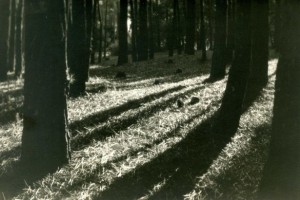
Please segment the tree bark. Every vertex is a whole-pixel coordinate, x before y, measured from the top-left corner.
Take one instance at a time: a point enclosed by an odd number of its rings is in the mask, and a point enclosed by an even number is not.
[[[15,21],[16,13],[16,0],[10,0],[10,8],[9,25],[9,34],[8,39],[9,43],[8,58],[8,65],[9,71],[13,71],[14,70],[15,60],[15,31],[16,19]]]
[[[98,56],[98,63],[101,63],[102,61],[103,44],[103,22],[101,14],[101,8],[99,2],[97,6],[98,8],[98,18],[100,23],[99,36],[99,41]]]
[[[139,43],[138,48],[139,46],[138,59],[139,61],[143,61],[148,59],[148,28],[147,23],[148,25],[147,18],[147,0],[140,0],[139,15]]]
[[[7,55],[8,47],[7,43],[8,37],[9,15],[9,0],[1,0],[0,3],[0,11],[1,9],[0,16],[0,25],[1,29],[0,34],[0,82],[8,80],[7,79],[8,66],[7,63]]]
[[[206,50],[206,33],[205,29],[204,14],[204,1],[202,0],[200,0],[200,41],[202,53],[202,57],[201,60],[204,61],[207,59]]]
[[[25,5],[26,25],[25,38],[26,44],[26,53],[25,58],[26,62],[24,92],[24,126],[22,138],[22,150],[21,161],[28,171],[29,175],[36,174],[44,174],[53,172],[64,164],[68,163],[69,157],[69,137],[66,128],[67,121],[66,114],[67,111],[65,90],[66,80],[65,43],[64,0],[27,0]]]
[[[105,7],[104,22],[104,41],[103,52],[104,56],[103,54],[104,59],[106,59],[107,49],[107,32],[108,30],[107,25],[108,9],[108,0],[105,0]]]
[[[194,0],[188,0],[187,2],[186,25],[186,40],[185,53],[188,55],[194,55],[195,51],[194,49],[195,41],[195,28],[196,12],[195,14],[196,8],[196,1]]]
[[[212,60],[212,64],[211,68],[210,77],[211,80],[218,80],[224,78],[225,74],[226,60],[226,14],[227,4],[226,0],[216,0],[216,6],[215,21],[214,48]]]
[[[153,16],[153,4],[152,0],[149,0],[148,7],[148,13],[149,29],[149,58],[152,59],[154,58],[154,45],[155,47],[154,40],[154,33]]]
[[[69,69],[71,77],[70,86],[69,96],[73,97],[77,97],[84,94],[86,89],[85,83],[88,79],[89,62],[90,46],[91,27],[90,18],[91,14],[89,9],[91,9],[89,5],[91,0],[81,1],[73,0],[72,5],[71,16],[68,33],[68,59]]]
[[[265,166],[258,196],[259,199],[264,200],[279,200],[283,199],[288,200],[300,199],[300,153],[299,149],[300,139],[300,78],[300,59],[299,54],[300,44],[300,40],[299,36],[300,32],[300,11],[300,1],[292,0],[290,1],[283,1],[281,9],[282,18],[282,27],[279,53],[280,55],[276,73],[275,94],[271,139],[269,156]]]
[[[127,32],[127,23],[128,5],[128,1],[126,0],[120,0],[120,6],[119,25],[118,29],[119,33],[118,32],[119,39],[119,48],[118,55],[119,53],[118,60],[118,65],[122,65],[128,63],[128,51]]]
[[[220,134],[230,135],[234,133],[237,129],[239,122],[242,110],[242,106],[248,78],[250,70],[251,48],[251,3],[247,0],[237,0],[237,10],[236,31],[235,44],[236,42],[235,57],[232,66],[230,70],[227,84],[219,114],[219,118],[217,120],[214,128],[215,133]]]
[[[227,53],[226,62],[227,64],[231,64],[233,59],[234,47],[234,34],[235,34],[234,30],[235,12],[235,0],[228,0],[227,18],[227,36],[226,53]]]
[[[136,21],[137,13],[135,11],[136,8],[134,7],[138,4],[134,4],[132,0],[129,1],[130,7],[131,24],[132,34],[131,38],[132,54],[132,61],[135,62],[137,61],[137,19]]]
[[[15,77],[19,77],[21,75],[23,66],[23,48],[24,44],[23,40],[24,26],[24,0],[19,0],[16,6],[16,23],[15,42]]]

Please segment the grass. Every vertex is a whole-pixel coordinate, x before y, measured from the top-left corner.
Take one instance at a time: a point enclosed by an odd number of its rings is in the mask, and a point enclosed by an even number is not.
[[[274,72],[277,60],[270,61],[270,82],[263,90],[261,94],[243,114],[238,132],[231,138],[227,138],[228,144],[214,143],[219,139],[211,134],[210,129],[221,103],[222,95],[226,85],[226,79],[212,84],[205,84],[201,83],[208,77],[209,67],[209,61],[203,64],[199,62],[200,55],[192,56],[174,56],[174,64],[167,64],[167,55],[159,54],[155,60],[119,67],[113,67],[114,59],[107,61],[102,66],[92,66],[90,73],[91,77],[87,85],[87,95],[76,99],[70,99],[68,103],[70,127],[72,135],[72,159],[69,165],[65,166],[58,171],[28,185],[18,179],[4,182],[6,174],[14,174],[20,154],[20,144],[22,128],[22,119],[18,117],[17,110],[13,111],[15,117],[10,121],[0,124],[0,189],[2,197],[20,199],[184,199],[254,199],[261,176],[261,172],[266,158],[269,140],[274,88]],[[11,100],[3,102],[3,106],[19,106],[22,101],[22,92],[17,92],[22,86],[22,80],[13,83],[14,87],[0,83],[0,88],[6,99],[9,96],[20,101]],[[124,71],[128,77],[125,81],[113,78],[118,71]],[[200,102],[194,105],[189,104],[192,97],[200,97]],[[179,108],[176,103],[179,98],[184,102],[184,106]],[[183,74],[174,74],[177,68],[182,69]],[[155,80],[161,80],[159,85],[154,84]]]

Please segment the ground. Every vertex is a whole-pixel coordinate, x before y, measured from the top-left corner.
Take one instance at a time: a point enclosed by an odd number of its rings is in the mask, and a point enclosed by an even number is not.
[[[22,125],[22,79],[0,84],[0,167],[0,198],[31,199],[255,199],[258,186],[268,150],[274,91],[274,76],[277,60],[269,60],[269,83],[253,103],[243,113],[238,131],[227,144],[221,145],[212,139],[211,127],[216,116],[226,84],[227,78],[214,83],[202,83],[209,75],[211,61],[202,62],[199,52],[194,56],[174,56],[174,63],[169,63],[166,53],[161,53],[153,60],[116,67],[116,58],[112,58],[100,65],[91,66],[90,77],[87,87],[87,96],[68,100],[68,107],[70,130],[72,134],[72,159],[70,164],[30,185],[11,180],[7,183],[3,183],[7,174],[14,174],[15,166],[20,156]],[[119,72],[125,72],[126,78],[114,77]],[[194,104],[189,103],[194,96],[201,100]],[[178,106],[178,101],[182,102],[184,106]]]

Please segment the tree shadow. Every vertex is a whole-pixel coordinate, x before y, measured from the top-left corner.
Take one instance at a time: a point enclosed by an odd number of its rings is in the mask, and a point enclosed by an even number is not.
[[[35,182],[43,178],[47,175],[51,173],[54,173],[54,171],[45,171],[43,172],[39,170],[23,166],[25,165],[19,160],[12,162],[10,168],[4,173],[0,176],[0,199],[11,199],[22,192],[24,187],[30,186]]]
[[[168,100],[155,104],[151,105],[143,110],[136,113],[126,118],[118,120],[107,125],[102,126],[99,128],[97,128],[92,131],[85,134],[79,135],[73,139],[71,143],[72,145],[72,149],[75,150],[79,150],[90,144],[91,142],[95,140],[99,141],[103,140],[108,137],[114,135],[118,132],[124,130],[130,126],[137,123],[141,118],[145,118],[151,116],[160,110],[163,110],[170,106],[170,104],[174,104],[178,98],[183,97],[189,94],[191,94],[199,90],[204,88],[204,86],[198,86],[196,87],[188,90],[182,93],[168,99]]]
[[[211,117],[206,120],[190,131],[184,139],[149,162],[128,173],[114,181],[107,190],[95,197],[95,199],[101,198],[102,199],[137,199],[149,194],[149,190],[154,189],[150,194],[150,199],[183,199],[183,195],[193,190],[196,181],[196,177],[198,177],[205,173],[222,150],[228,143],[235,134],[235,131],[226,131],[226,134],[216,134],[212,128],[219,114],[218,111]],[[260,92],[256,92],[257,96],[252,98],[252,102],[259,96]],[[252,103],[245,105],[244,110],[245,112]]]

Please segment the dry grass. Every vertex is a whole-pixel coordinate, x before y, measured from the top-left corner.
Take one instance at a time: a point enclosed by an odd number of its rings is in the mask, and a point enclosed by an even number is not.
[[[273,99],[274,77],[261,95],[254,104],[242,117],[240,128],[232,140],[221,152],[211,151],[213,145],[206,133],[219,107],[223,92],[226,84],[226,80],[204,85],[202,81],[208,77],[209,67],[208,63],[199,64],[199,55],[193,56],[179,56],[174,58],[174,64],[166,64],[167,56],[160,55],[155,60],[122,67],[112,67],[113,60],[108,61],[102,66],[92,66],[87,95],[76,99],[69,99],[68,104],[70,125],[73,136],[72,143],[73,154],[70,164],[27,187],[17,195],[14,199],[152,199],[228,199],[253,199],[259,181],[269,139],[269,128]],[[5,124],[0,127],[0,153],[1,163],[0,176],[10,170],[14,162],[19,159],[22,120],[18,118],[13,122]],[[129,77],[125,80],[118,80],[113,77],[119,71],[124,71]],[[200,102],[194,105],[188,105],[192,96],[200,98]],[[186,105],[179,109],[176,104],[177,99],[181,99]],[[2,84],[0,90],[8,92],[12,89]],[[275,69],[276,61],[271,61],[270,65],[271,69]],[[177,67],[183,70],[183,74],[175,74]],[[160,79],[160,84],[154,85],[156,79]]]

